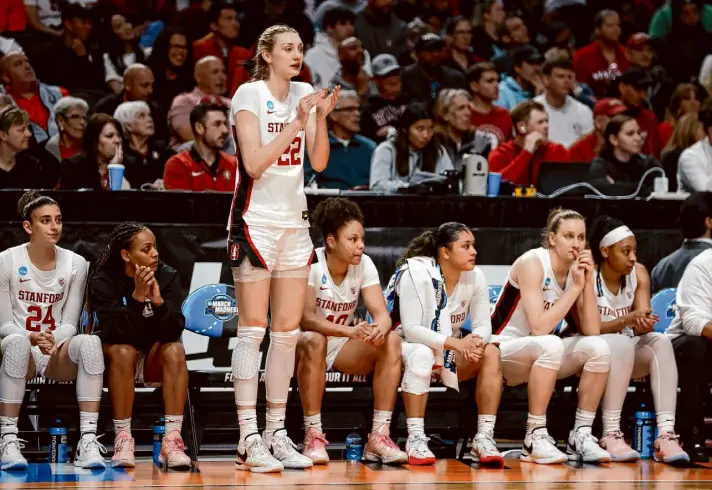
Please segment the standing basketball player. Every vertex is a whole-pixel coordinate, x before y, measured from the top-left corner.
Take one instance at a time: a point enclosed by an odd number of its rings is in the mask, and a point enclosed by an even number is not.
[[[103,381],[104,363],[100,339],[87,335],[77,335],[87,276],[87,261],[82,257],[55,244],[60,240],[63,226],[61,212],[56,200],[29,190],[21,198],[18,204],[18,211],[23,220],[23,228],[30,238],[29,243],[7,249],[0,254],[0,330],[2,361],[0,372],[0,463],[2,470],[23,469],[28,465],[20,451],[24,446],[18,437],[18,416],[25,391],[25,380],[37,375],[58,381],[76,380],[76,390],[80,411],[80,429],[81,437],[75,452],[75,465],[84,468],[105,468],[103,454],[107,450],[95,439]]]
[[[592,252],[585,250],[586,234],[584,218],[574,210],[556,209],[550,213],[541,247],[527,252],[517,259],[512,266],[492,316],[492,325],[500,346],[504,378],[509,385],[528,383],[529,412],[524,447],[521,454],[522,461],[550,464],[566,461],[567,455],[558,450],[546,427],[546,410],[557,379],[563,379],[575,374],[581,377],[578,389],[578,405],[574,428],[569,434],[567,447],[568,459],[596,463],[608,462],[611,458],[591,433],[591,427],[607,381],[610,359],[610,348],[600,336],[600,321],[591,277],[593,269]]]
[[[327,443],[321,424],[321,405],[327,370],[334,369],[347,374],[374,374],[374,412],[372,430],[364,451],[364,459],[390,464],[406,463],[408,458],[389,437],[391,417],[401,376],[401,339],[391,328],[391,322],[381,288],[378,272],[370,257],[364,253],[364,239],[363,216],[357,204],[342,198],[330,198],[318,204],[311,217],[323,233],[325,246],[316,250],[318,261],[311,266],[302,322],[303,331],[297,347],[299,391],[303,407],[305,427],[304,455],[309,456],[315,464],[327,464],[329,459],[325,447]],[[361,321],[352,326],[360,295],[374,320],[373,324]]]
[[[622,410],[630,380],[650,375],[650,383],[655,405],[658,437],[654,444],[654,459],[667,463],[689,463],[689,456],[681,448],[678,435],[674,432],[678,379],[677,367],[671,341],[666,335],[653,331],[658,318],[652,313],[650,301],[650,277],[645,266],[637,262],[637,241],[632,231],[619,220],[606,216],[600,216],[593,224],[590,237],[593,258],[597,268],[591,278],[595,290],[601,321],[602,338],[609,344],[611,352],[610,373],[602,402],[603,435],[600,441],[601,446],[609,452],[613,461],[637,461],[641,456],[625,442],[620,426]]]
[[[337,87],[330,96],[326,90],[314,93],[311,85],[289,81],[301,71],[304,45],[295,29],[282,25],[275,25],[264,31],[258,40],[253,81],[240,86],[232,100],[231,117],[238,148],[238,174],[229,223],[228,251],[236,287],[236,298],[240,312],[236,347],[233,352],[232,363],[240,435],[236,465],[238,469],[256,472],[279,472],[285,468],[304,468],[312,466],[311,459],[299,453],[284,429],[286,405],[307,286],[308,275],[314,252],[308,229],[308,214],[303,185],[303,163],[305,147],[313,169],[318,172],[326,168],[330,151],[326,118],[333,109],[341,90]],[[256,411],[260,346],[268,323],[270,311],[270,342],[266,362],[266,385],[267,411],[264,438],[258,433]]]
[[[457,380],[467,380],[477,377],[476,399],[478,411],[478,430],[473,441],[471,456],[475,462],[487,464],[503,464],[503,459],[494,442],[494,427],[502,389],[502,377],[500,356],[497,347],[489,343],[491,335],[488,286],[484,274],[475,265],[474,237],[470,229],[460,223],[450,222],[441,225],[436,231],[428,231],[411,241],[408,248],[397,264],[397,271],[389,282],[388,297],[393,299],[393,316],[404,341],[402,349],[404,373],[401,385],[407,418],[408,438],[406,446],[410,465],[434,464],[435,457],[428,447],[424,429],[424,419],[432,373],[437,365],[444,385],[457,388]],[[469,314],[473,327],[472,333],[464,336],[461,328]]]

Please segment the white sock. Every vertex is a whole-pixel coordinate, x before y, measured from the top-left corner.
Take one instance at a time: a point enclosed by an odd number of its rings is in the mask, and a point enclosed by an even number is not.
[[[372,432],[375,433],[383,426],[389,426],[391,422],[392,415],[392,411],[378,410],[374,410],[373,420],[372,427]]]
[[[14,417],[0,416],[0,438],[7,436],[12,436],[16,438],[18,431],[18,418]]]
[[[165,415],[165,435],[167,436],[172,433],[177,431],[180,436],[182,429],[183,415]]]
[[[258,433],[256,410],[256,408],[251,408],[247,409],[238,409],[237,411],[240,434],[240,443],[243,443],[248,436]]]
[[[406,420],[407,424],[407,428],[409,436],[420,435],[425,435],[424,430],[424,418],[407,418]]]
[[[610,410],[602,409],[602,434],[605,438],[605,436],[611,433],[621,431],[620,426],[622,410]]]
[[[86,434],[91,434],[95,435],[97,431],[98,420],[99,412],[90,412],[80,411],[80,433],[82,437]]]
[[[526,434],[529,435],[535,430],[539,428],[546,427],[546,415],[537,416],[530,413],[528,415],[526,426]]]
[[[490,437],[494,437],[494,429],[496,421],[496,415],[478,415],[477,432],[484,435]]]
[[[264,434],[265,442],[269,443],[271,441],[272,437],[276,431],[285,427],[286,407],[279,408],[267,408],[266,417],[266,426]]]
[[[591,427],[595,418],[595,412],[591,412],[585,411],[581,409],[577,409],[576,414],[575,422],[574,431],[578,430],[581,427]]]
[[[657,426],[659,435],[668,432],[674,433],[675,425],[675,412],[656,412],[656,418]]]
[[[316,414],[307,416],[304,416],[304,424],[305,430],[312,428],[316,428],[320,432],[322,432],[322,428],[321,413]]]
[[[131,418],[130,418],[117,420],[118,419],[113,419],[113,423],[115,432],[115,436],[118,436],[121,432],[125,432],[131,435]]]

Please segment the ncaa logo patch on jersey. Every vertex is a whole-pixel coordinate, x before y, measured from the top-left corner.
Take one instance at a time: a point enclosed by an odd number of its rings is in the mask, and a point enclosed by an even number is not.
[[[229,255],[231,260],[235,261],[238,260],[239,254],[239,244],[237,243],[232,243],[230,247],[230,253]]]
[[[268,100],[266,104],[267,105],[268,113],[269,114],[273,113],[274,111],[274,105],[273,101],[269,100]]]
[[[28,271],[26,267],[25,266],[21,266],[18,271],[18,272],[20,276],[24,276],[27,275]]]
[[[322,284],[326,284],[327,283],[327,279],[325,274],[322,275],[322,281],[321,279]]]

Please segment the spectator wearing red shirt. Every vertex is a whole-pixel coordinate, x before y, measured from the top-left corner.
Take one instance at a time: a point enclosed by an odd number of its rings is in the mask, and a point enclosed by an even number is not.
[[[488,159],[490,172],[501,172],[503,180],[511,180],[514,184],[525,185],[536,185],[540,164],[546,161],[555,161],[564,162],[569,161],[568,151],[562,145],[548,141],[549,121],[548,115],[544,106],[537,102],[530,100],[520,103],[510,112],[516,133],[515,139],[502,144],[490,152]]]
[[[649,74],[638,69],[631,68],[619,78],[618,83],[620,98],[628,108],[627,114],[636,119],[640,128],[643,143],[642,154],[651,156],[658,158],[662,149],[662,145],[658,133],[658,129],[659,121],[656,115],[650,110],[646,108],[648,89],[653,82]]]
[[[596,39],[590,44],[579,49],[574,55],[573,60],[577,80],[590,86],[597,97],[605,96],[608,83],[622,75],[629,68],[629,63],[626,57],[624,48],[620,42],[621,32],[620,17],[614,10],[602,10],[595,15],[594,22]]]
[[[591,162],[599,153],[604,144],[603,135],[606,127],[611,118],[615,116],[626,112],[627,108],[623,102],[618,99],[608,98],[597,100],[593,110],[594,122],[594,131],[582,137],[569,148],[569,159],[573,162]]]
[[[236,7],[221,1],[213,3],[208,11],[211,33],[193,43],[193,48],[194,58],[196,62],[205,57],[210,56],[214,56],[220,59],[224,65],[228,66],[228,59],[232,48],[240,32],[240,24]]]
[[[494,101],[499,98],[499,76],[493,64],[488,62],[474,64],[467,72],[467,78],[468,86],[473,97],[472,107],[471,122],[474,128],[489,134],[493,148],[506,141],[512,137],[513,129],[512,119],[510,113],[501,107],[494,105]]]
[[[195,137],[195,143],[190,149],[182,152],[170,158],[165,166],[163,179],[166,190],[213,191],[231,192],[234,190],[236,174],[236,158],[221,151],[228,137],[227,108],[221,105],[200,103],[190,112],[190,124]]]
[[[21,32],[25,30],[27,24],[27,20],[25,8],[23,0],[3,0],[0,4],[0,33],[6,33]]]
[[[29,114],[30,122],[30,128],[37,142],[41,143],[58,133],[58,127],[56,123],[54,111],[57,102],[63,97],[69,95],[68,91],[63,88],[42,83],[38,81],[36,74],[27,57],[23,52],[11,53],[0,60],[0,75],[5,85],[4,90],[14,99],[17,106]],[[0,86],[0,92],[4,91]]]

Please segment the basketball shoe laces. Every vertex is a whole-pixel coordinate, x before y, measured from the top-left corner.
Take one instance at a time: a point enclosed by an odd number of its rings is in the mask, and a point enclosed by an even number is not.
[[[328,442],[325,437],[325,434],[319,432],[319,436],[310,436],[308,443],[307,449],[310,450],[314,449],[319,446],[324,447],[328,445]]]
[[[4,436],[0,441],[0,454],[4,454],[7,452],[13,456],[21,456],[21,449],[26,448],[24,443],[28,442],[28,441],[14,437],[10,437]]]
[[[251,444],[250,451],[250,456],[254,458],[264,458],[268,456],[272,458],[272,455],[267,447],[263,441],[261,437],[258,437],[256,441]]]
[[[538,431],[534,430],[531,435],[532,437],[532,447],[534,444],[534,442],[549,442],[552,446],[556,447],[556,441],[545,431]]]
[[[273,439],[277,438],[276,439],[275,450],[284,449],[289,452],[296,452],[297,446],[288,436],[285,429],[281,429],[284,433],[276,437],[273,434]]]
[[[395,449],[400,450],[400,449],[392,439],[388,435],[377,433],[376,436],[376,440],[381,443],[388,447]],[[426,441],[428,440],[426,437]]]
[[[492,438],[486,435],[482,435],[476,439],[476,443],[480,445],[484,450],[486,452],[499,452]]]
[[[104,434],[98,436],[94,435],[94,437],[88,438],[80,438],[80,443],[82,446],[82,454],[93,451],[91,449],[95,449],[102,455],[107,453],[107,449],[103,444],[99,442],[99,438],[103,437]]]
[[[115,453],[120,453],[124,451],[124,449],[130,449],[132,438],[127,433],[126,436],[119,436],[115,441]],[[121,433],[124,434],[126,433]]]
[[[426,453],[429,449],[427,444],[430,439],[426,436],[422,434],[416,434],[412,436],[413,444],[409,445],[410,449],[415,449],[418,455],[422,455]],[[388,438],[391,443],[392,444],[397,447],[393,441]]]
[[[176,452],[180,452],[184,453],[185,449],[185,445],[184,442],[180,436],[177,436],[172,438],[165,438],[166,449],[166,453],[168,457],[169,457]]]

